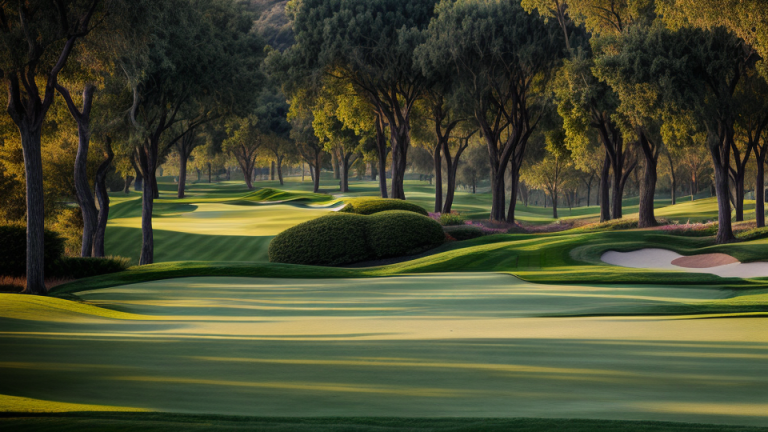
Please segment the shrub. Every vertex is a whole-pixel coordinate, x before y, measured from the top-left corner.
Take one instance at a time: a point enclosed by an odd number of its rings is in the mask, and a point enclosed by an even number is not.
[[[368,241],[376,258],[382,258],[413,255],[435,247],[443,243],[445,239],[445,235],[440,225],[427,217],[406,211],[386,211],[368,217]]]
[[[56,261],[46,276],[71,279],[77,279],[94,276],[119,272],[127,269],[130,265],[130,259],[121,257],[113,257],[97,258],[91,257],[87,258],[79,257],[63,257]]]
[[[269,258],[271,262],[314,265],[341,265],[375,259],[407,255],[417,253],[442,244],[446,238],[439,224],[426,217],[407,211],[387,211],[368,216],[355,214],[335,213],[297,225],[281,233],[273,239],[269,246]]]
[[[440,214],[439,219],[439,223],[444,226],[448,226],[463,225],[464,223],[464,218],[459,214],[455,212],[445,213]]]
[[[459,241],[472,239],[480,237],[484,235],[483,229],[479,227],[473,226],[463,225],[465,226],[448,226],[444,227],[445,232],[454,238]]]
[[[415,204],[402,200],[394,199],[372,198],[356,198],[349,201],[339,212],[350,213],[365,215],[370,215],[381,212],[393,210],[400,210],[412,212],[427,216],[428,214],[425,209]]]
[[[367,220],[365,216],[352,214],[332,213],[332,214],[302,223],[280,233],[271,241],[268,251],[270,261],[275,262],[314,265],[337,265],[367,260],[372,255],[367,244]]]
[[[8,223],[4,224],[0,224],[0,275],[11,276],[25,276],[26,272],[26,226],[19,223]],[[61,258],[64,252],[64,241],[62,237],[53,231],[46,229],[44,232],[44,256],[46,271],[49,271],[54,266],[56,261]]]

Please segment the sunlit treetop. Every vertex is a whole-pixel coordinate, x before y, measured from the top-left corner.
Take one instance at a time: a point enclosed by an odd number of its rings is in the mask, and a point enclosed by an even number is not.
[[[764,59],[768,59],[768,3],[764,0],[657,0],[657,13],[662,16],[666,24],[674,29],[689,25],[697,26],[707,29],[722,26],[727,28],[735,33],[754,49]],[[765,61],[761,67],[766,71]]]
[[[623,33],[631,24],[646,23],[653,18],[654,6],[654,0],[522,0],[521,4],[529,12],[536,10],[543,16],[556,18],[565,11],[571,20],[578,24],[584,25],[588,32],[598,36]]]

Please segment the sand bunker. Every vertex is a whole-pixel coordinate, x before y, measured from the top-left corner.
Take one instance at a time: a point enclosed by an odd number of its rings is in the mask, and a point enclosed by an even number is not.
[[[603,254],[601,258],[603,262],[610,264],[624,267],[665,270],[674,270],[698,273],[708,273],[724,277],[737,277],[741,278],[762,277],[768,277],[768,262],[741,263],[737,259],[725,254],[707,254],[688,256],[683,256],[670,250],[649,248],[630,252],[623,252],[609,251]]]

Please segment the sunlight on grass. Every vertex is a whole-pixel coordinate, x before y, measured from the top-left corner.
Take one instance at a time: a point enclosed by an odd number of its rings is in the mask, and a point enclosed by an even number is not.
[[[0,412],[39,413],[70,412],[78,412],[93,411],[104,412],[108,411],[127,412],[145,412],[149,410],[138,408],[105,405],[83,404],[53,401],[6,395],[0,394]]]

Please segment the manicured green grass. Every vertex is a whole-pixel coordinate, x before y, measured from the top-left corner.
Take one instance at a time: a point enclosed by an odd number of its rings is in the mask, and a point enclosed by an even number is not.
[[[765,313],[658,316],[655,311],[672,307],[686,313],[721,302],[751,302],[746,297],[763,294],[716,286],[537,285],[504,274],[456,273],[367,279],[188,278],[135,284],[77,293],[84,305],[58,306],[63,300],[49,298],[0,312],[0,404],[43,411],[132,409],[163,412],[295,417],[538,417],[765,425],[768,420],[768,400],[764,398],[768,377],[764,372],[768,343],[764,329]],[[7,295],[22,303],[37,299],[21,295]],[[610,421],[575,424],[617,426]],[[409,420],[395,419],[397,427]],[[57,314],[47,313],[55,305]]]
[[[10,430],[25,432],[48,431],[52,430],[86,432],[132,431],[157,432],[172,430],[199,431],[234,431],[253,430],[275,432],[302,431],[323,432],[337,431],[356,432],[382,432],[393,431],[416,432],[505,432],[509,431],[528,432],[675,432],[764,432],[768,428],[659,422],[619,421],[569,419],[530,419],[526,418],[512,419],[473,419],[451,418],[430,419],[410,418],[271,418],[189,415],[158,413],[127,414],[121,413],[74,413],[70,414],[11,414],[0,417],[0,424]]]

